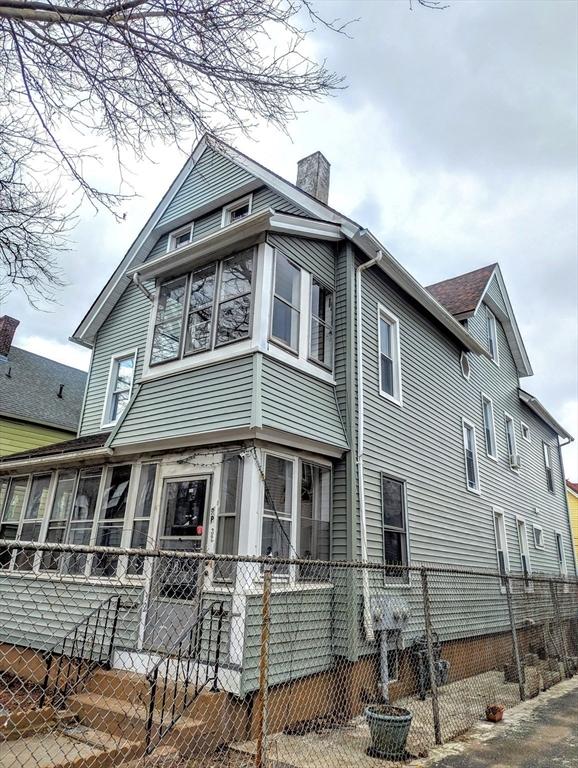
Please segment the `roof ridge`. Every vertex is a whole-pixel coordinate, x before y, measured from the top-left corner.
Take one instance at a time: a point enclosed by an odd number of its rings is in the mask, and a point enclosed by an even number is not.
[[[481,272],[485,270],[493,270],[499,265],[498,261],[490,264],[474,269],[464,273],[461,273],[452,277],[444,279],[428,285],[424,286],[427,289],[455,280],[469,276],[473,274]]]

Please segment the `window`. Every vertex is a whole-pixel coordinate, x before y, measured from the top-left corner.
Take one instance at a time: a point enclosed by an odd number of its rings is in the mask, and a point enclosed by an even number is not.
[[[568,573],[567,568],[565,553],[562,534],[560,531],[554,531],[555,539],[556,552],[559,570],[561,576],[566,577]]]
[[[186,245],[192,241],[193,229],[193,224],[189,224],[174,232],[169,235],[168,250],[171,251]]]
[[[493,313],[486,306],[486,322],[487,338],[488,350],[493,361],[497,364],[499,364],[499,353],[497,337],[497,332],[496,319]]]
[[[524,576],[524,587],[527,592],[533,592],[533,583],[530,578],[531,574],[531,567],[526,528],[525,521],[518,517],[516,521],[522,571]]]
[[[329,468],[310,463],[268,454],[265,461],[265,480],[261,551],[263,555],[275,557],[298,557],[304,559],[327,560],[329,556],[330,495],[331,473]],[[323,568],[300,566],[299,578],[310,580],[325,579]],[[288,568],[281,566],[278,573],[288,573]]]
[[[542,527],[537,525],[533,525],[533,531],[534,547],[537,549],[544,550],[544,540],[543,531]]]
[[[158,464],[142,464],[140,471],[139,482],[133,519],[133,526],[130,547],[137,549],[145,549],[150,542],[149,535],[149,528]],[[144,559],[137,555],[130,555],[126,573],[130,575],[141,575],[144,570]]]
[[[17,537],[23,541],[38,542],[40,535],[41,525],[45,515],[51,479],[50,473],[33,477],[22,524]],[[15,568],[19,570],[30,570],[34,567],[35,552],[31,550],[22,550],[17,552],[15,562]]]
[[[198,267],[189,274],[162,284],[159,290],[150,362],[154,365],[215,348],[250,336],[254,258],[254,249],[252,248],[235,254],[223,260]]]
[[[96,532],[95,546],[114,547],[120,547],[126,511],[128,491],[132,468],[129,464],[108,468],[106,481]],[[115,575],[118,559],[117,555],[103,554],[96,554],[93,561],[92,570],[93,575],[109,577]]]
[[[399,343],[399,322],[396,317],[392,315],[384,309],[380,307],[379,316],[379,383],[381,395],[401,405],[402,398],[401,385],[401,377]]]
[[[469,357],[466,352],[462,352],[460,356],[460,366],[463,377],[467,380],[469,380],[471,375],[471,369]]]
[[[128,404],[132,391],[136,354],[136,350],[126,354],[121,354],[113,357],[111,363],[108,392],[105,402],[105,411],[103,417],[103,426],[116,423]]]
[[[494,419],[493,404],[490,398],[482,394],[482,409],[484,432],[486,451],[487,455],[493,459],[497,459],[497,450]]]
[[[525,423],[524,422],[520,422],[520,428],[522,437],[525,441],[530,442],[531,442],[531,435],[529,426]]]
[[[221,226],[226,226],[235,222],[249,215],[252,210],[252,195],[249,195],[228,205],[223,207],[222,220]]]
[[[505,424],[505,430],[507,450],[510,466],[511,468],[516,470],[519,469],[519,457],[517,451],[515,428],[513,419],[506,413],[504,414]]]
[[[63,471],[58,473],[55,493],[46,534],[46,543],[63,543],[71,513],[77,475],[76,471]],[[41,570],[55,571],[59,570],[62,553],[54,551],[42,553]]]
[[[65,540],[66,544],[85,545],[90,544],[102,471],[101,468],[89,468],[80,471],[71,515]],[[64,572],[71,574],[84,574],[87,560],[87,554],[74,552],[67,555],[63,567]]]
[[[494,527],[497,557],[498,569],[501,576],[501,591],[506,592],[506,576],[509,571],[509,561],[505,525],[504,513],[494,507]]]
[[[405,483],[389,477],[382,476],[382,515],[383,537],[383,559],[385,564],[398,565],[407,565],[408,560],[407,541],[407,529],[405,491]],[[395,568],[385,570],[386,577],[396,577],[404,581],[407,581],[407,573]]]
[[[241,494],[242,470],[243,465],[241,457],[237,455],[231,455],[226,457],[223,463],[221,494],[217,525],[216,554],[236,554],[238,550],[239,522],[239,513]],[[220,561],[215,563],[215,571],[214,576],[217,581],[233,581],[235,573],[235,563]]]
[[[333,293],[318,282],[316,278],[312,278],[311,295],[311,318],[309,352],[310,358],[331,370],[333,363],[333,304],[334,300]]]
[[[545,442],[543,442],[543,453],[547,488],[549,492],[554,493],[554,484],[552,467],[551,458],[551,446]]]
[[[11,540],[16,540],[18,537],[18,530],[26,496],[28,485],[28,477],[21,478],[11,478],[3,494],[5,498],[3,511],[0,517],[0,539]],[[3,549],[0,552],[0,568],[6,568],[10,566],[13,554],[13,550]]]
[[[478,493],[480,492],[480,488],[477,456],[475,432],[475,427],[470,423],[463,420],[463,441],[465,457],[465,465],[467,485],[468,490]]]
[[[301,280],[301,270],[290,262],[281,251],[276,251],[275,258],[273,306],[271,328],[271,336],[273,340],[297,352],[299,347],[300,310]]]

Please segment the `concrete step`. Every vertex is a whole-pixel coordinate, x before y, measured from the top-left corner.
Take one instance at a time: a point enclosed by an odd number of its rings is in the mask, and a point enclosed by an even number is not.
[[[78,730],[74,733],[67,733],[57,731],[29,736],[14,741],[0,742],[0,768],[111,768],[135,759],[142,753],[142,745],[120,738],[111,739],[111,734],[89,729]]]

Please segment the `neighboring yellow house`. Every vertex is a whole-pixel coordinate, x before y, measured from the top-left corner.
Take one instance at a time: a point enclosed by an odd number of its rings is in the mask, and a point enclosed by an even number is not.
[[[0,456],[24,451],[76,437],[84,393],[86,373],[11,345],[19,321],[7,315],[0,317]]]
[[[578,564],[578,483],[574,483],[566,479],[566,485],[569,514],[576,561]]]

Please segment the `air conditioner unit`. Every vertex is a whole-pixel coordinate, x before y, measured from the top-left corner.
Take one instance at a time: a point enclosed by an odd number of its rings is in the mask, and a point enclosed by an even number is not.
[[[519,454],[510,454],[509,458],[510,466],[513,469],[519,469],[521,465],[521,458]]]

